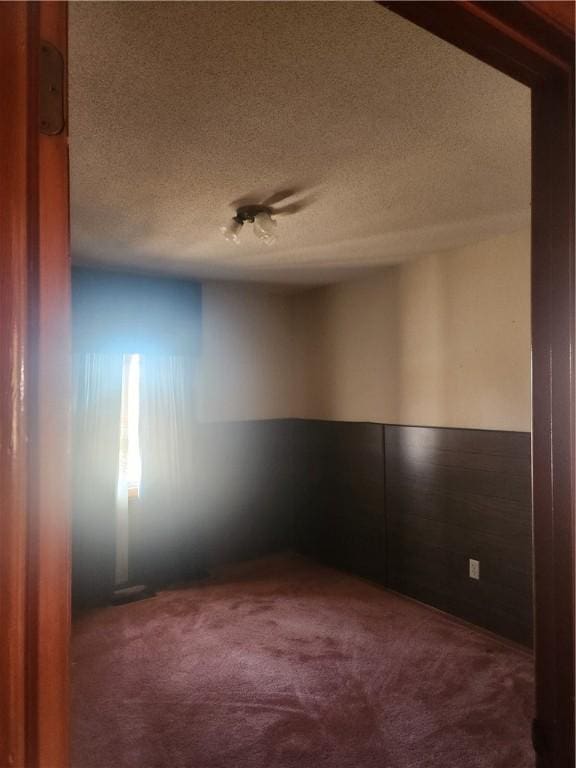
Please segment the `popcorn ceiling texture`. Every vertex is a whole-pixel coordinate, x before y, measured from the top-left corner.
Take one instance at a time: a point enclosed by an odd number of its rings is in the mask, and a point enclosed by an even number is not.
[[[336,282],[375,267],[523,228],[528,223],[530,198],[530,90],[373,3],[195,2],[104,3],[78,2],[70,7],[70,127],[73,260],[207,278],[245,279],[291,283]],[[231,217],[236,199],[259,201],[285,188],[298,191],[278,205],[304,201],[301,211],[278,217],[279,242],[269,249],[246,231],[238,248],[224,241],[217,228]]]

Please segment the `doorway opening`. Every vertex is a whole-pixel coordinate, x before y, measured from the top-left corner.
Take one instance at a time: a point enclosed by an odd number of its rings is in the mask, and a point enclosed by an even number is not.
[[[118,704],[129,698],[132,718],[149,711],[148,690],[163,687],[179,708],[188,697],[170,682],[193,677],[206,720],[177,732],[177,762],[225,764],[224,747],[246,768],[261,768],[257,742],[267,743],[267,762],[282,764],[294,748],[309,765],[333,749],[313,727],[313,744],[293,712],[330,724],[325,733],[339,735],[338,713],[355,711],[355,658],[364,659],[360,696],[374,702],[373,730],[358,740],[346,733],[333,756],[334,766],[368,763],[367,744],[383,756],[398,739],[397,768],[424,759],[406,733],[386,734],[377,713],[411,711],[410,728],[426,734],[429,721],[449,736],[436,748],[438,765],[454,763],[452,736],[460,730],[451,707],[455,694],[441,694],[447,676],[460,679],[470,657],[485,674],[459,688],[462,731],[479,701],[489,701],[506,733],[496,733],[487,717],[464,749],[482,766],[494,766],[493,744],[524,768],[531,759],[532,634],[530,456],[530,91],[514,81],[372,3],[226,5],[227,30],[219,31],[221,6],[193,4],[168,6],[101,6],[72,6],[71,20],[71,158],[75,264],[72,295],[90,294],[91,302],[77,300],[76,325],[107,330],[106,345],[145,353],[123,356],[122,396],[118,489],[116,586],[138,577],[157,591],[157,599],[129,615],[146,659],[135,696],[130,675],[114,673]],[[131,760],[111,729],[92,730],[103,710],[115,722],[120,717],[101,700],[110,688],[97,673],[104,606],[74,624],[74,669],[73,750],[75,764],[88,768],[95,741],[125,768]],[[144,40],[160,17],[167,50],[146,89],[151,130],[145,142],[131,111],[141,111]],[[427,669],[400,689],[384,686],[415,611],[429,633],[406,667]],[[227,220],[235,235],[245,208],[266,210],[276,223],[276,242],[262,242],[248,225],[231,244],[218,231]],[[115,83],[114,110],[108,101],[97,106],[89,88],[81,86],[98,61],[98,75]],[[212,741],[208,720],[233,733],[239,720],[249,724],[255,743]],[[373,638],[343,604],[339,571],[366,618],[382,628]],[[120,639],[127,615],[118,611],[107,626],[117,657],[133,658],[134,647]],[[200,314],[178,313],[170,294],[187,286],[200,292]],[[279,63],[236,104],[237,82],[249,82],[255,61]],[[326,598],[294,612],[294,595],[303,580]],[[250,578],[270,590],[264,598],[229,570],[259,559]],[[227,589],[191,583],[190,572],[200,564]],[[156,764],[164,765],[163,747],[152,728],[142,735]],[[166,81],[195,93],[166,110]],[[197,334],[203,342],[186,351],[188,373],[168,357]],[[96,261],[100,231],[114,232],[120,245]],[[263,668],[287,694],[280,713],[267,687]],[[220,700],[219,678],[239,694],[234,714]],[[406,597],[440,610],[455,623],[438,626],[426,608],[415,609]],[[99,207],[102,183],[94,168],[119,182],[106,190],[106,211]],[[369,578],[388,593],[361,589],[352,577]],[[162,177],[149,172],[150,143],[154,146]],[[329,642],[339,621],[349,628],[336,647]],[[203,655],[202,681],[185,663]],[[206,635],[190,626],[198,612],[206,616]],[[109,139],[97,148],[88,140],[96,128]],[[436,644],[440,667],[428,668],[429,649]],[[306,680],[307,697],[294,695],[294,680]],[[440,691],[419,710],[422,689]],[[159,648],[148,625],[164,626]],[[161,733],[173,716],[166,710],[158,714]],[[258,154],[245,151],[246,135],[258,144]],[[203,131],[190,143],[190,127],[202,122]],[[297,650],[301,641],[314,650],[312,659]],[[264,729],[261,710],[276,713]],[[164,615],[177,605],[181,623]],[[140,421],[140,464],[134,436]],[[263,25],[274,31],[264,39],[256,32]],[[295,729],[298,748],[283,736]],[[387,611],[399,617],[391,632]],[[181,205],[196,215],[180,219]],[[139,509],[130,515],[130,491]],[[299,625],[298,639],[286,628]]]
[[[573,550],[573,490],[570,480],[572,420],[567,418],[573,396],[569,381],[573,302],[571,213],[573,196],[573,171],[564,159],[572,152],[573,128],[567,73],[573,65],[551,24],[542,42],[542,29],[534,21],[542,4],[519,4],[510,15],[509,8],[497,10],[486,4],[480,13],[476,4],[445,3],[441,14],[425,3],[396,3],[396,11],[408,15],[410,6],[417,22],[532,87],[535,96],[534,149],[535,168],[533,226],[536,235],[533,254],[534,282],[534,404],[535,528],[539,544],[536,560],[538,618],[537,670],[539,679],[537,712],[544,736],[538,739],[554,765],[569,764],[568,751],[573,756]],[[26,591],[32,604],[31,621],[37,620],[42,644],[30,647],[35,677],[29,688],[31,730],[37,729],[34,748],[47,764],[64,764],[68,736],[66,686],[68,628],[65,586],[69,580],[64,517],[67,504],[53,504],[58,494],[49,470],[64,454],[65,435],[54,434],[54,420],[42,422],[36,431],[43,438],[39,452],[45,470],[38,480],[34,468],[28,485],[39,490],[38,520],[19,541],[33,540],[33,565],[43,578],[30,580]],[[19,198],[12,208],[29,217],[33,228],[43,230],[37,261],[48,267],[47,253],[51,252],[50,281],[41,280],[40,297],[66,297],[67,254],[66,203],[52,206],[53,213],[38,225],[29,195],[26,207]],[[54,145],[61,144],[60,157],[65,157],[65,136],[42,140],[39,166],[47,181],[42,196],[54,182],[63,179],[62,189],[66,190],[65,162],[59,169],[47,155]],[[61,376],[45,376],[40,400],[55,406],[65,418],[61,394],[67,366],[64,360]],[[22,716],[10,720],[10,756],[24,754]],[[54,16],[62,30],[65,11],[48,6],[41,28],[65,50],[65,40],[45,24]],[[17,653],[10,678],[21,702],[27,675],[21,674],[26,655]],[[9,584],[18,586],[17,595],[25,594],[21,559],[9,560]],[[17,502],[8,506],[9,523],[16,521],[19,536],[26,518]],[[55,325],[43,322],[40,335],[47,347],[61,355],[53,341]],[[24,625],[24,600],[9,604],[19,626]],[[55,324],[63,321],[60,348],[67,335],[65,299]],[[44,355],[39,368],[41,374],[55,370],[54,358]],[[13,255],[28,254],[23,239],[11,243]],[[10,488],[20,488],[21,476],[13,473]],[[15,76],[7,81],[18,94],[21,83]],[[23,633],[16,634],[12,647],[19,650]],[[13,152],[15,167],[26,154]],[[21,424],[26,416],[24,408],[14,421]],[[27,466],[20,449],[18,465]],[[18,24],[6,25],[7,37]],[[13,139],[5,146],[8,154],[14,147]],[[17,56],[29,55],[23,45]],[[23,126],[27,117],[23,112],[18,119]],[[551,498],[555,500],[555,515],[551,510]],[[27,339],[24,332],[18,350]],[[563,4],[547,4],[550,9]]]

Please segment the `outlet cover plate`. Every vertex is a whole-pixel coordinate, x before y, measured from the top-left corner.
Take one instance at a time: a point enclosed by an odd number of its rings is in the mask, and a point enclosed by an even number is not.
[[[469,561],[469,577],[476,580],[480,580],[480,563],[478,560],[470,558]]]

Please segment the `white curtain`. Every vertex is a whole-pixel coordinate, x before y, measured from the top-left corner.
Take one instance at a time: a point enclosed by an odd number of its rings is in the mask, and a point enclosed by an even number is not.
[[[122,354],[109,353],[87,353],[74,355],[73,404],[73,466],[72,555],[73,567],[72,590],[75,604],[82,605],[107,599],[113,589],[115,562],[116,500],[122,377]]]
[[[184,356],[164,355],[145,355],[141,357],[140,380],[140,443],[142,462],[142,479],[138,512],[133,524],[137,549],[135,566],[141,580],[149,584],[158,585],[193,575],[199,568],[201,531],[194,509],[193,494],[194,459],[192,450],[194,423],[194,391],[192,359]]]

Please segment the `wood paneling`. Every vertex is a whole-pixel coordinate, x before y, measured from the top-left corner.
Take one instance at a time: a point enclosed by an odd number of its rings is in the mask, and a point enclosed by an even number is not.
[[[273,420],[198,424],[196,428],[191,466],[195,491],[191,505],[191,515],[197,520],[199,541],[204,563],[207,568],[291,548],[293,512],[292,480],[291,421]]]
[[[385,583],[385,547],[383,429],[381,425],[291,420],[257,421],[199,424],[196,431],[193,469],[196,479],[192,514],[197,515],[206,554],[206,562],[210,566],[293,548],[332,565]]]
[[[332,565],[379,582],[391,588],[527,645],[532,641],[532,570],[530,439],[528,434],[460,429],[418,428],[336,422],[296,421],[293,428],[295,545],[299,551]],[[481,580],[476,582],[468,577],[468,558],[481,560]]]
[[[521,643],[530,644],[532,631],[532,558],[530,442],[529,434],[478,430],[388,426],[377,424],[296,420],[272,420],[197,424],[195,428],[190,457],[191,489],[186,542],[183,546],[180,577],[185,578],[203,570],[292,548],[330,565],[370,579]],[[468,558],[480,560],[481,581],[468,578]]]
[[[295,542],[298,550],[329,564],[384,583],[386,567],[384,555],[385,549],[383,427],[377,424],[311,421],[296,421],[294,427],[294,460],[296,476],[295,523]]]
[[[530,645],[532,630],[532,560],[530,434],[478,430],[388,426],[377,424],[296,420],[203,423],[195,426],[190,458],[191,492],[179,576],[186,579],[203,570],[292,548],[320,561],[377,582],[516,641]],[[480,581],[471,580],[468,574],[469,557],[480,561]]]
[[[532,566],[530,440],[529,434],[489,431],[386,426],[387,511],[389,587],[510,638],[527,644],[531,642],[532,620]],[[469,579],[468,558],[480,560],[480,581]]]

